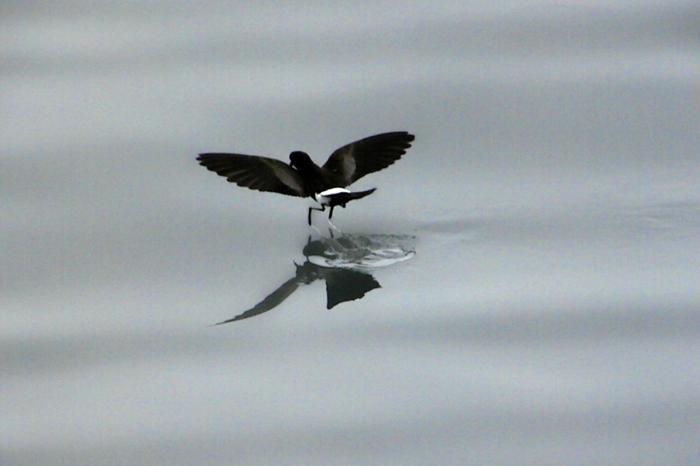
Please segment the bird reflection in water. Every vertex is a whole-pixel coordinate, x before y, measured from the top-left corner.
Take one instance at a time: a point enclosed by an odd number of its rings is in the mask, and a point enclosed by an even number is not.
[[[344,235],[338,238],[325,237],[312,241],[311,236],[303,250],[306,261],[301,265],[295,263],[296,269],[295,276],[288,280],[254,307],[230,319],[214,324],[219,325],[260,315],[278,306],[302,285],[307,285],[317,280],[326,281],[327,309],[331,309],[341,303],[362,298],[369,292],[381,286],[370,272],[374,269],[383,268],[411,260],[415,255],[415,237],[407,235]]]

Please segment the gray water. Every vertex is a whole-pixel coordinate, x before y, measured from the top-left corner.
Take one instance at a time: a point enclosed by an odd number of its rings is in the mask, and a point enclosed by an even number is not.
[[[5,2],[0,8],[0,278],[1,353],[0,462],[4,465],[263,464],[692,465],[700,459],[700,97],[700,9],[694,1],[576,2],[302,2],[238,4],[234,2]],[[415,258],[371,273],[381,287],[328,310],[322,280],[301,286],[277,307],[252,318],[211,327],[256,305],[294,275],[311,231],[306,223],[307,200],[240,189],[196,164],[199,152],[230,151],[287,159],[290,150],[305,150],[320,164],[338,146],[376,133],[405,129],[417,135],[411,150],[392,167],[359,180],[352,189],[378,188],[374,195],[336,210],[333,221],[345,234],[415,236]],[[325,233],[322,213],[315,223]]]

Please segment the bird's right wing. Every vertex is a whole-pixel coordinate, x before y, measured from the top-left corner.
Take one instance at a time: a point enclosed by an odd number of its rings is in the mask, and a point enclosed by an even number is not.
[[[268,192],[274,192],[291,196],[306,197],[307,195],[304,189],[302,180],[298,172],[284,162],[271,158],[241,154],[223,153],[205,153],[199,155],[197,159],[201,165],[221,176],[226,177],[228,181],[250,189]]]
[[[411,142],[415,139],[414,135],[403,131],[378,134],[346,145],[333,152],[323,167],[339,176],[343,179],[343,187],[347,186],[366,175],[386,168],[401,158],[411,146]]]

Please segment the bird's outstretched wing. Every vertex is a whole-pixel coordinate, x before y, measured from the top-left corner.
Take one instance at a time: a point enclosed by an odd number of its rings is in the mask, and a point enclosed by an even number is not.
[[[302,180],[298,172],[284,162],[271,158],[241,154],[221,153],[206,153],[198,155],[197,159],[201,165],[221,176],[226,177],[229,182],[235,183],[239,186],[255,190],[278,193],[293,196],[304,197],[308,196],[304,189]]]
[[[368,137],[343,146],[333,152],[323,167],[342,177],[346,187],[365,175],[384,169],[402,157],[411,146],[410,142],[416,138],[407,132],[389,132]]]
[[[230,319],[220,322],[214,325],[220,325],[256,316],[266,312],[276,307],[289,297],[299,286],[299,280],[296,276],[286,282],[254,307],[251,309]]]

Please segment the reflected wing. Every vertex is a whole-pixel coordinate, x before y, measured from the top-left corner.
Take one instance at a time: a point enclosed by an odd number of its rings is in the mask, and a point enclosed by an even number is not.
[[[362,298],[371,290],[381,287],[374,277],[368,274],[358,271],[342,269],[330,269],[325,272],[324,277],[326,281],[327,301],[327,309],[331,309],[335,306],[341,303]]]
[[[399,159],[411,146],[410,142],[414,140],[414,136],[406,132],[391,132],[368,137],[344,146],[334,151],[323,167],[341,176],[347,186],[365,175],[384,169]]]
[[[276,307],[286,299],[298,288],[299,284],[297,277],[294,277],[286,282],[253,308],[239,315],[225,321],[220,322],[214,325],[219,325],[240,320],[259,315]]]
[[[298,172],[284,162],[271,158],[239,154],[221,153],[201,153],[197,159],[201,165],[214,172],[224,177],[229,181],[250,189],[268,192],[273,192],[293,196],[306,197],[301,178]]]

